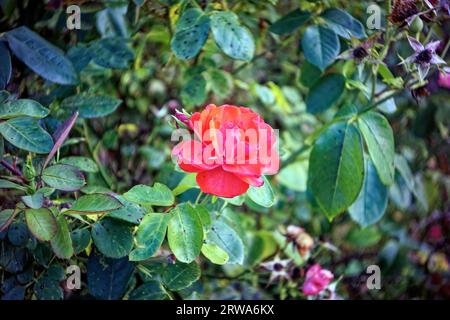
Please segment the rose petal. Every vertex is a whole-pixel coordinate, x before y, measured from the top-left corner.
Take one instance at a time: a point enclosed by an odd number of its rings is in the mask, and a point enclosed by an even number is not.
[[[250,176],[240,175],[236,174],[236,176],[240,178],[243,181],[253,186],[257,187],[261,187],[264,183],[264,181],[261,176]]]
[[[261,174],[261,165],[257,164],[231,164],[233,165],[224,164],[222,167],[224,170],[229,172],[245,176],[260,176]]]
[[[211,161],[205,162],[203,158],[203,151],[204,147],[199,141],[193,140],[187,140],[189,141],[184,141],[175,146],[172,152],[173,155],[178,157],[178,161],[179,167],[188,172],[199,172],[212,169],[218,166],[218,164],[216,164]]]
[[[222,169],[223,168],[219,167],[212,170],[204,171],[197,175],[196,180],[202,192],[215,195],[220,197],[231,198],[243,194],[248,190],[249,184],[240,179],[235,175]]]

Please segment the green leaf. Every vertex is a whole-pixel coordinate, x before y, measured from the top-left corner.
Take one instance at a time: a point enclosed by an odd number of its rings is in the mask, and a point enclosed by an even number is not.
[[[311,63],[323,71],[331,64],[334,62],[340,51],[340,43],[337,34],[333,31],[321,25],[308,26],[304,33],[301,42],[303,51],[306,59]]]
[[[251,200],[258,204],[259,205],[268,208],[274,205],[276,201],[276,198],[273,190],[267,178],[263,176],[264,184],[260,187],[256,187],[252,186],[248,189],[247,194]]]
[[[300,79],[301,84],[309,88],[310,88],[319,80],[322,73],[322,71],[318,68],[312,64],[305,60],[301,66]]]
[[[59,163],[76,167],[77,168],[82,171],[87,172],[94,173],[98,172],[98,167],[95,161],[89,158],[80,156],[70,156],[59,160]]]
[[[141,205],[158,206],[169,206],[173,205],[175,200],[172,191],[166,186],[160,183],[155,183],[153,187],[151,187],[144,185],[139,185],[135,186],[123,195],[127,200]]]
[[[81,197],[76,200],[68,210],[63,213],[68,214],[101,214],[118,209],[122,206],[121,202],[112,196],[104,194],[90,194]]]
[[[307,188],[307,183],[308,167],[306,162],[296,162],[285,167],[277,174],[276,178],[279,183],[287,187],[292,190],[300,192],[305,192]]]
[[[202,226],[205,232],[210,228],[212,222],[211,219],[210,213],[206,206],[204,205],[198,204],[194,206],[195,211],[199,218],[202,224]]]
[[[385,185],[389,185],[393,184],[395,171],[394,164],[394,157],[395,155],[393,131],[387,119],[378,112],[371,111],[361,114],[358,118],[358,124],[367,145],[368,151],[372,161],[379,174],[381,180]]]
[[[168,224],[168,242],[170,248],[178,260],[185,263],[190,263],[199,255],[203,242],[203,230],[201,221],[194,208],[188,203],[183,203],[171,210],[172,217]]]
[[[71,62],[67,59],[62,51],[48,42],[37,34],[24,26],[6,32],[6,38],[13,53],[32,70],[44,78],[55,83],[66,85],[76,84],[77,80],[77,76]]]
[[[185,11],[177,23],[174,35],[171,42],[171,47],[177,57],[184,60],[191,59],[197,55],[207,40],[209,32],[209,17],[205,15],[202,11],[196,8],[192,8]]]
[[[306,100],[307,111],[314,114],[322,112],[330,108],[334,104],[335,104],[342,94],[344,90],[345,84],[345,79],[342,75],[338,74],[328,74],[320,79],[310,90]]]
[[[149,213],[144,218],[138,228],[135,237],[136,247],[130,254],[129,259],[132,261],[138,261],[145,260],[153,256],[160,247],[165,237],[167,228],[171,215],[162,213]]]
[[[346,239],[352,247],[359,248],[364,248],[372,246],[378,243],[381,239],[381,234],[375,226],[371,226],[363,229],[355,228],[350,230],[346,237]]]
[[[53,139],[45,130],[40,127],[38,121],[35,119],[27,117],[19,117],[0,123],[0,132],[7,141],[19,148],[30,152],[41,153],[41,154],[50,152],[53,146]]]
[[[55,217],[49,209],[45,208],[39,209],[26,209],[25,214],[26,222],[31,233],[38,239],[42,241],[49,241],[56,235],[58,228],[57,222]]]
[[[108,258],[96,253],[93,251],[89,256],[87,267],[87,281],[89,293],[96,298],[102,300],[120,300],[125,293],[131,277],[134,271],[134,263],[129,262],[127,258],[116,259]]]
[[[133,246],[133,235],[130,227],[126,224],[120,221],[108,218],[104,218],[97,222],[93,225],[91,233],[94,243],[101,253],[110,258],[120,258],[129,254]]]
[[[320,208],[325,214],[331,220],[350,206],[356,199],[361,189],[364,176],[363,149],[360,134],[354,124],[342,121],[340,121],[328,127],[320,136],[315,143],[310,156],[309,170],[308,177],[309,187]]]
[[[0,90],[0,103],[2,103],[6,101],[10,98],[10,96],[9,92],[8,92],[4,90]]]
[[[210,230],[207,234],[206,239],[207,244],[214,244],[220,247],[224,251],[226,252],[229,258],[228,260],[228,264],[243,264],[244,258],[244,243],[239,235],[236,230],[223,220],[215,220],[212,225]]]
[[[126,39],[115,37],[113,38],[105,38],[97,41],[93,44],[91,48],[94,53],[93,60],[96,64],[105,68],[120,69],[125,69],[128,67],[130,60],[134,59],[134,55],[133,51],[129,48],[126,42]]]
[[[95,54],[91,48],[79,42],[77,45],[70,48],[67,53],[67,57],[69,58],[73,65],[75,69],[78,73],[82,71],[89,63],[91,61]]]
[[[357,200],[350,206],[348,210],[352,219],[362,227],[366,227],[379,221],[386,210],[388,197],[388,189],[381,181],[375,168],[371,161],[366,159],[365,162],[365,175],[363,185]]]
[[[71,237],[75,254],[78,254],[85,250],[89,245],[91,238],[90,232],[86,229],[77,229],[71,232]]]
[[[27,226],[23,223],[16,220],[10,226],[7,233],[9,242],[13,245],[18,247],[25,246],[29,240],[30,236]]]
[[[194,173],[189,173],[184,176],[182,180],[178,183],[177,187],[172,191],[175,197],[183,193],[188,190],[195,188],[199,188],[197,183],[196,180],[196,174]]]
[[[223,198],[223,200],[235,206],[241,206],[245,201],[245,195],[241,195],[231,198]]]
[[[234,13],[230,11],[224,12],[214,12],[211,16],[211,29],[216,43],[224,53],[234,59],[240,60],[249,61],[253,58],[255,47],[253,37],[248,29],[240,25],[238,18]]]
[[[400,175],[399,179],[403,180],[404,184],[407,188],[413,194],[417,200],[422,210],[427,211],[428,209],[428,202],[425,195],[423,183],[421,179],[420,175],[414,176],[405,157],[401,155],[395,155],[395,167]]]
[[[72,242],[68,225],[64,215],[60,215],[57,219],[57,223],[58,229],[56,234],[51,240],[51,246],[56,256],[61,259],[69,259],[74,253],[73,251]]]
[[[33,100],[27,99],[21,99],[19,100],[9,101],[0,105],[0,119],[9,119],[18,117],[27,116],[34,118],[45,118],[49,113],[49,109],[45,108],[39,103]]]
[[[163,282],[166,287],[170,290],[174,291],[178,291],[186,288],[190,286],[199,279],[201,273],[200,268],[198,264],[194,262],[188,264],[184,263],[176,262],[178,263],[168,265],[164,271],[162,277]]]
[[[12,70],[11,57],[8,48],[5,43],[1,42],[0,43],[0,90],[4,89],[6,87],[10,80],[12,74]],[[1,98],[0,101],[1,103]]]
[[[22,196],[21,198],[24,204],[28,207],[34,209],[39,209],[42,207],[44,200],[44,194],[41,192],[36,192],[35,194],[26,196]]]
[[[85,184],[85,180],[83,174],[76,167],[69,165],[60,164],[56,164],[45,169],[42,174],[42,180],[49,186],[59,190],[66,191],[76,191],[82,188]]]
[[[96,27],[98,31],[102,36],[102,38],[115,37],[121,37],[128,38],[128,33],[126,21],[127,5],[123,6],[115,7],[110,7],[100,11],[96,13]]]
[[[349,120],[352,118],[356,118],[356,117],[358,114],[358,107],[352,104],[347,104],[343,106],[335,113],[333,120]]]
[[[394,159],[394,163],[395,167],[398,171],[403,179],[408,189],[412,192],[414,192],[415,186],[415,184],[414,177],[410,168],[407,161],[404,156],[395,154]]]
[[[183,104],[187,106],[193,106],[202,105],[206,99],[206,80],[200,73],[189,78],[183,86],[180,93]]]
[[[12,209],[6,209],[1,211],[0,212],[0,232],[2,232],[7,229],[7,227],[11,224],[14,219],[14,218],[17,213],[18,212]]]
[[[345,11],[340,9],[335,8],[331,8],[324,11],[321,16],[325,21],[329,28],[331,29],[339,35],[349,40],[353,37],[358,39],[366,37],[363,24],[357,20]]]
[[[122,102],[121,100],[108,96],[99,96],[101,95],[91,96],[83,94],[79,94],[67,98],[63,100],[60,106],[63,109],[70,111],[71,113],[78,111],[80,118],[97,118],[106,116],[114,112],[119,106]]]
[[[131,292],[129,296],[129,300],[164,300],[168,298],[167,292],[165,291],[160,282],[153,280],[149,280],[151,281],[146,282]]]
[[[201,250],[202,254],[214,264],[223,265],[227,263],[229,259],[227,252],[220,248],[218,245],[210,243],[204,243]]]
[[[36,281],[34,287],[34,291],[38,300],[63,300],[64,296],[63,290],[59,283],[59,281],[55,280],[48,276],[44,275]]]
[[[279,35],[282,35],[290,33],[301,26],[309,20],[311,16],[311,13],[306,11],[302,11],[298,9],[295,9],[275,22],[269,27],[269,31]]]
[[[395,205],[401,210],[405,210],[411,205],[412,197],[412,193],[408,187],[403,177],[397,172],[395,176],[394,182],[389,188],[389,194],[390,198]]]
[[[139,224],[144,216],[146,212],[142,207],[134,203],[128,201],[122,196],[115,196],[123,205],[122,207],[116,210],[109,212],[107,216],[114,219],[118,219],[130,223],[135,224]]]
[[[27,188],[12,182],[8,180],[2,179],[0,179],[0,189],[16,189],[22,191],[27,191]]]
[[[232,76],[228,73],[224,71],[216,69],[211,69],[213,70],[208,71],[209,79],[209,83],[213,92],[218,96],[222,98],[224,98],[228,97],[232,90],[233,82]]]

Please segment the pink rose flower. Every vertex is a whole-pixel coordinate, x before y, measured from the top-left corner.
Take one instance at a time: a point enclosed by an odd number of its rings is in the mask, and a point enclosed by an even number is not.
[[[303,285],[303,293],[308,296],[320,294],[319,293],[327,287],[329,283],[333,280],[334,276],[329,270],[323,269],[320,265],[316,264],[309,268],[306,274],[305,281]]]
[[[440,87],[441,87],[445,88],[450,89],[450,75],[449,73],[443,74],[444,73],[439,73],[438,83]]]

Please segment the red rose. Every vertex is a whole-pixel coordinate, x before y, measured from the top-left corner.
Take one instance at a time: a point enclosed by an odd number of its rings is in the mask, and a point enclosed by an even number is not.
[[[183,141],[173,148],[172,154],[177,157],[180,168],[185,171],[198,173],[196,179],[198,184],[203,192],[223,197],[231,198],[245,193],[250,185],[261,187],[264,182],[261,176],[265,174],[274,174],[278,172],[279,166],[279,157],[276,147],[277,138],[274,131],[258,114],[247,108],[228,105],[217,107],[211,104],[206,107],[204,111],[194,113],[187,124],[194,131],[195,140],[191,139]]]

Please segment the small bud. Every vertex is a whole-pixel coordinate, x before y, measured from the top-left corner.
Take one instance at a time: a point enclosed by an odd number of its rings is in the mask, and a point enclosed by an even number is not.
[[[188,116],[185,114],[177,110],[175,110],[175,116],[179,121],[187,126],[188,126],[189,120]]]
[[[422,31],[424,25],[422,19],[421,20],[420,16],[416,16],[413,20],[409,28],[410,32],[414,34]]]

